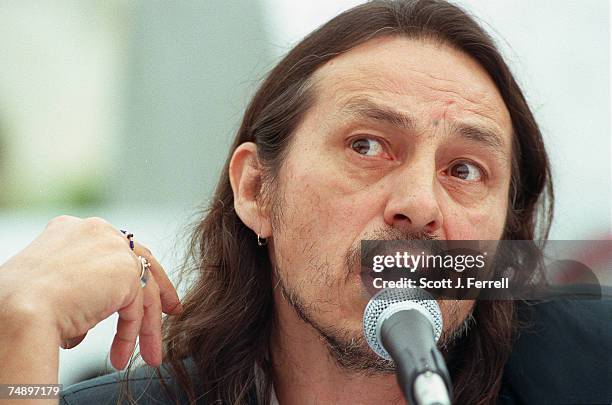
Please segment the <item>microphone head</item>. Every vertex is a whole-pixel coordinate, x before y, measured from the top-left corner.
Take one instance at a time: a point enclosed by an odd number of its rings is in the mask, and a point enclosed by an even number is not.
[[[440,309],[435,299],[427,292],[421,289],[415,288],[388,288],[380,291],[371,298],[364,311],[363,322],[364,333],[367,341],[372,350],[381,357],[388,360],[393,360],[382,344],[381,331],[383,321],[399,311],[408,310],[416,310],[430,321],[434,334],[435,341],[438,341],[442,332],[443,322]]]

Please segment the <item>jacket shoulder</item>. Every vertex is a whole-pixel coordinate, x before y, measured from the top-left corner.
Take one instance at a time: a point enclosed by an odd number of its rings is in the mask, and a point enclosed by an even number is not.
[[[525,320],[526,326],[521,330],[505,369],[504,381],[505,389],[521,399],[520,403],[612,403],[612,338],[612,300],[556,300],[551,302],[523,305],[519,308],[519,319]]]
[[[117,372],[90,379],[70,386],[63,390],[60,396],[60,405],[101,404],[130,404],[130,396],[137,404],[163,404],[188,403],[188,397],[162,366],[162,373],[161,378],[154,368],[146,366],[141,366],[130,372],[128,377],[125,372]],[[188,367],[189,374],[193,376],[193,371]]]

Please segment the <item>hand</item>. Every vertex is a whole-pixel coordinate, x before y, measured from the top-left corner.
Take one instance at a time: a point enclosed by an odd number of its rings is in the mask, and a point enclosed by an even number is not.
[[[133,253],[126,237],[105,220],[98,218],[81,219],[69,216],[60,216],[50,221],[40,235],[28,246],[0,267],[0,308],[13,313],[2,318],[17,322],[22,315],[42,320],[40,326],[53,328],[58,343],[67,348],[76,346],[84,337],[89,329],[115,312],[119,314],[117,329],[111,348],[110,356],[113,367],[121,369],[125,368],[139,335],[141,357],[151,366],[158,366],[162,362],[161,313],[176,314],[182,311],[177,293],[162,267],[147,248],[136,242]],[[140,284],[141,264],[137,256],[144,256],[150,264],[151,276],[143,289]]]

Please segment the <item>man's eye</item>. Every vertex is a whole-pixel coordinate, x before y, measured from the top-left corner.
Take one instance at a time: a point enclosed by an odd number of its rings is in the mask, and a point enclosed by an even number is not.
[[[377,156],[384,152],[382,144],[378,141],[374,139],[368,138],[360,138],[351,142],[351,148],[358,153],[363,155],[370,156]]]
[[[450,175],[459,178],[463,180],[472,181],[479,181],[482,177],[482,173],[480,168],[476,165],[466,162],[460,162],[455,164],[451,167],[449,171]]]

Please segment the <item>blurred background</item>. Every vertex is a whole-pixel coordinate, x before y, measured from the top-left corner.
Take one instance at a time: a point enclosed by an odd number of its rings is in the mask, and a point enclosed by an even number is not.
[[[170,274],[183,257],[185,228],[210,197],[247,101],[263,78],[285,52],[310,31],[342,11],[361,2],[352,0],[210,0],[169,2],[114,0],[0,1],[0,264],[29,243],[52,217],[62,214],[102,217],[129,231],[151,248]],[[608,0],[562,0],[516,1],[467,0],[458,2],[478,17],[497,41],[524,90],[542,128],[552,162],[556,193],[556,210],[551,239],[598,239],[611,234],[610,49]],[[106,359],[116,324],[114,316],[98,325],[77,348],[61,352],[60,383],[69,384],[111,369]]]

